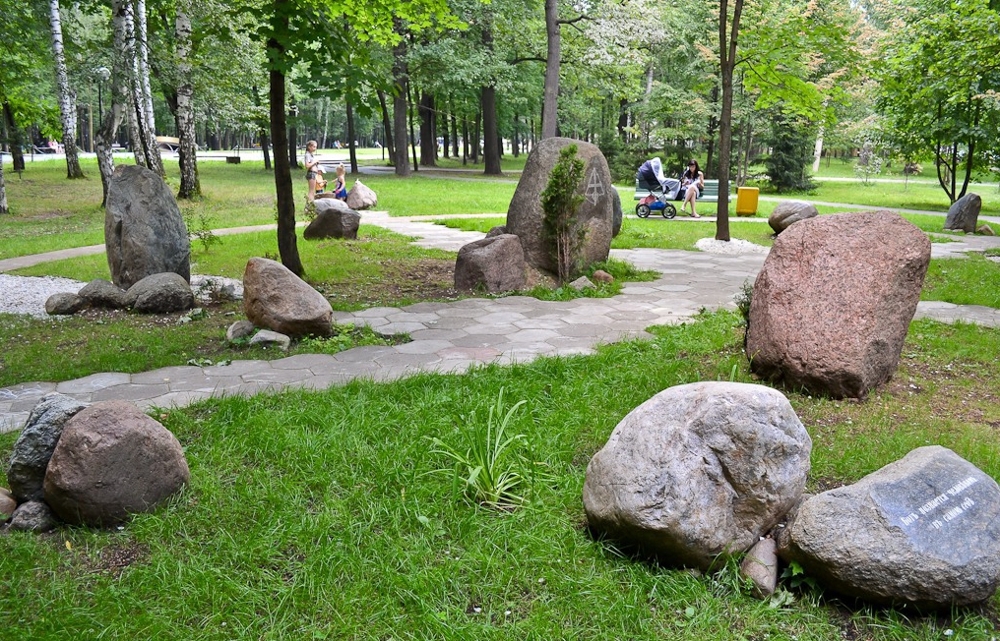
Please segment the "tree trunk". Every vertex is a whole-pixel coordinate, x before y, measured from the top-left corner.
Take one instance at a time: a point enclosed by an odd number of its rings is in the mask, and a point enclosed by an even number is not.
[[[114,39],[114,49],[123,55],[114,56],[110,78],[111,82],[110,103],[95,137],[99,169],[101,174],[103,191],[102,206],[106,205],[106,200],[110,181],[114,168],[112,147],[115,141],[115,137],[128,109],[130,92],[128,83],[130,58],[127,54],[130,16],[129,0],[112,0],[112,16]]]
[[[472,164],[478,164],[480,156],[481,147],[480,143],[481,137],[482,111],[477,111],[473,125],[471,156]]]
[[[136,0],[135,10],[136,30],[136,46],[137,76],[141,99],[139,102],[140,128],[144,142],[148,168],[163,177],[166,175],[156,137],[152,92],[150,84],[149,50],[145,0]]]
[[[462,126],[462,136],[463,140],[462,151],[463,155],[462,159],[463,163],[463,166],[467,164],[469,155],[469,138],[468,125],[467,121],[463,117]]]
[[[0,215],[7,214],[9,213],[9,208],[6,194],[4,173],[3,160],[3,155],[0,153]]]
[[[7,137],[12,157],[12,171],[19,172],[25,170],[25,162],[23,152],[23,145],[24,139],[22,131],[14,120],[13,109],[8,101],[4,101],[3,106],[3,114],[4,120],[7,130]]]
[[[559,79],[560,75],[560,26],[558,22],[558,0],[544,0],[547,43],[547,54],[544,81],[541,139],[557,136],[557,131]]]
[[[619,137],[623,142],[627,141],[628,114],[629,116],[628,107],[628,101],[626,98],[622,98],[619,103],[617,128]]]
[[[261,128],[259,132],[259,139],[263,157],[264,169],[267,171],[273,170],[270,151],[270,139],[265,128]]]
[[[519,127],[519,116],[515,112],[513,120],[513,127],[511,141],[511,152],[514,158],[518,158],[520,154]]]
[[[410,176],[411,171],[408,159],[407,117],[408,70],[405,58],[407,50],[405,37],[400,39],[393,49],[393,77],[394,81],[393,98],[393,128],[395,153],[394,160],[396,175],[402,177]],[[402,27],[400,21],[396,18],[396,29],[401,32]]]
[[[452,143],[453,156],[457,159],[459,155],[459,141],[457,121],[457,117],[454,112],[454,106],[451,115]]]
[[[188,199],[199,198],[201,194],[197,168],[193,95],[193,86],[191,80],[192,69],[190,60],[192,27],[189,12],[192,0],[181,0],[177,6],[175,21],[175,30],[178,80],[177,95],[176,123],[179,139],[178,156],[180,176],[180,183],[178,198]]]
[[[346,100],[346,110],[348,137],[350,164],[350,172],[355,175],[358,170],[357,156],[356,152],[355,141],[356,136],[352,102],[349,97]]]
[[[418,107],[420,122],[420,166],[432,167],[436,166],[437,137],[436,132],[436,113],[434,95],[422,90]]]
[[[448,113],[440,113],[440,119],[437,125],[442,134],[442,152],[445,159],[450,159],[450,145],[451,141],[450,136],[450,132],[448,124]]]
[[[395,161],[394,142],[392,124],[389,117],[385,92],[380,89],[377,92],[380,103],[382,115],[383,134],[383,138],[385,142],[384,146],[387,150],[390,163],[394,165]]]
[[[83,178],[84,175],[79,163],[75,134],[77,123],[77,115],[75,107],[76,96],[69,85],[68,74],[66,66],[61,25],[60,9],[59,0],[50,0],[50,23],[53,53],[55,65],[57,92],[63,133],[62,138],[67,168],[67,179]]]
[[[740,19],[744,0],[734,0],[734,10],[731,31],[731,37],[727,32],[728,0],[720,0],[719,36],[720,54],[720,67],[722,82],[722,105],[719,126],[719,193],[717,207],[717,221],[716,240],[729,241],[730,237],[728,214],[730,158],[732,131],[731,120],[733,96],[733,79]]]
[[[293,169],[299,169],[299,160],[298,149],[299,131],[295,124],[295,116],[292,116],[292,126],[288,128],[288,167],[290,172]],[[278,142],[276,138],[274,142],[276,155],[278,153],[277,148]]]
[[[297,240],[295,226],[295,205],[289,158],[289,141],[287,137],[285,94],[285,78],[283,72],[276,68],[269,71],[271,137],[273,142],[275,159],[275,178],[277,209],[277,239],[279,254],[282,264],[299,277],[303,276],[304,270],[297,249]],[[273,19],[283,21],[278,30],[288,32],[288,6],[291,0],[273,0]],[[286,57],[283,45],[272,37],[267,43],[269,58],[277,67],[284,63]]]
[[[484,175],[501,175],[501,163],[496,104],[496,86],[483,86],[481,92],[481,99],[483,115],[484,165]]]
[[[409,137],[411,148],[413,166],[413,171],[418,171],[419,167],[416,146],[416,141],[417,141],[414,122],[414,115],[412,107],[413,105],[412,96],[409,83],[407,83],[407,91],[406,95],[407,103],[407,111],[409,118]]]

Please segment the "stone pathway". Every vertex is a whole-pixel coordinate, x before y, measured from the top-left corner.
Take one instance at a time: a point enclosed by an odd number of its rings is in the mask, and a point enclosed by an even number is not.
[[[38,398],[53,390],[87,402],[115,399],[132,401],[142,408],[181,406],[212,396],[261,393],[295,387],[319,390],[360,377],[386,381],[419,372],[461,373],[472,367],[490,363],[510,364],[529,361],[543,355],[592,354],[597,345],[646,335],[646,326],[683,323],[703,310],[735,307],[733,298],[747,279],[754,279],[764,261],[764,255],[725,255],[674,250],[613,250],[612,255],[643,269],[657,270],[662,276],[653,282],[625,284],[621,294],[611,299],[580,299],[564,302],[549,302],[521,296],[492,299],[468,299],[450,303],[421,303],[401,308],[378,307],[353,313],[335,312],[335,322],[365,324],[382,333],[408,333],[413,341],[392,347],[360,347],[333,355],[298,355],[271,361],[253,360],[235,361],[226,366],[174,366],[137,374],[101,373],[62,383],[33,382],[0,389],[0,432],[21,429]],[[421,246],[455,250],[485,234],[455,230],[437,224],[365,211],[362,221],[415,237]],[[920,303],[916,316],[951,322],[960,319],[1000,328],[1000,310],[936,303]],[[935,243],[932,248],[936,257],[1000,245],[1000,238],[968,237],[959,242]]]

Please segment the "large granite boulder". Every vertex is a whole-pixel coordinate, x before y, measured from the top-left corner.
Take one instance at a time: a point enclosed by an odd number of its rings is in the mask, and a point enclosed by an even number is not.
[[[316,216],[309,224],[303,232],[303,238],[309,240],[330,238],[354,240],[357,236],[360,223],[360,214],[352,209],[343,201],[336,199],[320,199],[315,201]]]
[[[577,145],[577,157],[585,163],[583,179],[576,187],[577,193],[585,198],[578,209],[574,230],[584,230],[585,235],[581,253],[581,268],[608,259],[614,229],[613,196],[614,188],[606,160],[597,146],[585,142],[564,138],[554,137],[543,140],[535,146],[528,158],[508,210],[506,225],[507,233],[514,234],[520,238],[527,263],[533,267],[552,273],[558,273],[558,268],[554,255],[554,243],[545,237],[543,226],[544,217],[541,204],[541,194],[547,186],[550,174],[558,159],[562,149],[570,145]]]
[[[44,480],[44,500],[62,520],[70,524],[103,527],[123,522],[130,514],[151,511],[162,501],[179,490],[189,479],[189,469],[180,444],[171,432],[130,403],[122,401],[108,401],[92,404],[68,420],[49,463]]]
[[[667,562],[705,569],[747,550],[783,518],[803,492],[810,465],[811,439],[783,394],[769,387],[739,383],[702,382],[667,388],[629,413],[616,427],[604,447],[589,462],[582,496],[589,523],[594,531]]]
[[[978,194],[972,193],[968,193],[951,205],[947,214],[944,227],[945,230],[949,230],[962,231],[966,233],[973,233],[977,230],[978,216],[981,210],[982,203],[981,198]]]
[[[185,223],[172,193],[161,177],[148,169],[134,165],[120,165],[115,170],[108,187],[105,220],[105,238],[106,252],[113,282],[125,290],[146,276],[164,272],[173,272],[190,282],[190,243]]]
[[[1000,488],[994,480],[947,448],[930,446],[916,449],[903,458],[867,476],[856,483],[810,497],[800,505],[781,542],[780,554],[788,561],[795,561],[824,585],[843,594],[885,604],[945,607],[975,604],[991,598],[1000,583]]]
[[[921,230],[893,212],[883,211],[817,217],[800,221],[779,234],[753,286],[745,351],[755,374],[790,387],[836,397],[865,397],[871,389],[889,380],[896,370],[902,346],[917,305],[930,257],[930,242]]]
[[[768,223],[775,233],[779,234],[792,224],[799,221],[818,216],[818,210],[813,204],[805,201],[788,200],[780,202],[775,208],[769,217]]]
[[[355,180],[354,184],[348,192],[346,203],[351,209],[359,211],[372,208],[377,205],[377,196],[374,191],[365,185],[359,180]]]
[[[247,317],[256,327],[269,329],[294,338],[308,335],[329,336],[332,332],[332,308],[326,298],[280,263],[265,258],[251,258],[246,265],[244,276],[244,310]]]
[[[460,290],[481,290],[491,293],[514,291],[524,288],[526,281],[526,266],[523,249],[517,236],[510,234],[504,234],[481,239],[463,246],[458,253],[455,270],[455,289]]]
[[[137,312],[155,314],[183,311],[193,308],[195,299],[190,286],[181,276],[173,272],[164,272],[147,276],[136,283],[125,292],[125,298],[127,305]]]
[[[18,503],[43,499],[43,482],[47,466],[67,421],[88,405],[60,393],[51,393],[45,395],[33,408],[14,446],[7,470],[7,476],[11,492]]]

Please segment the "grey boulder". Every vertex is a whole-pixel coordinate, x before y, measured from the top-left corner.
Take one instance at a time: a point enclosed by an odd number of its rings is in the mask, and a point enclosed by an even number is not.
[[[991,598],[1000,583],[1000,486],[989,476],[948,449],[938,446],[923,447],[850,485],[812,496],[802,503],[781,542],[779,552],[785,560],[797,562],[821,583],[843,594],[883,604],[945,607],[977,604]]]
[[[128,308],[128,304],[125,290],[122,289],[113,283],[104,279],[95,279],[86,284],[79,290],[78,295],[82,298],[87,301],[90,306],[100,308],[121,309]]]
[[[85,408],[87,404],[60,393],[51,393],[44,396],[33,408],[13,448],[7,471],[7,476],[11,491],[18,503],[43,499],[43,482],[47,466],[65,425],[68,420]]]
[[[591,530],[673,564],[709,569],[726,558],[742,554],[783,518],[801,496],[809,469],[811,439],[785,397],[770,387],[738,383],[706,382],[675,386],[661,392],[630,412],[616,427],[604,447],[594,455],[587,468],[583,494],[584,506]]]
[[[577,145],[577,158],[585,163],[583,176],[575,191],[583,198],[572,224],[573,233],[582,232],[584,238],[580,254],[581,264],[577,266],[582,269],[594,263],[607,260],[614,231],[613,195],[614,188],[606,160],[597,145],[566,138],[554,137],[542,140],[534,148],[528,158],[508,210],[506,225],[507,232],[520,238],[528,265],[550,273],[557,273],[558,268],[554,255],[554,242],[545,236],[541,194],[547,186],[551,172],[558,160],[562,150],[570,145]]]
[[[978,219],[981,209],[982,203],[981,198],[978,194],[972,193],[968,193],[951,205],[946,216],[944,228],[946,230],[962,231],[966,233],[973,233],[977,230]]]
[[[9,530],[42,533],[54,529],[58,524],[58,520],[49,506],[44,501],[29,501],[19,505],[12,515],[8,526]]]
[[[67,292],[59,292],[48,297],[44,305],[46,313],[50,315],[72,315],[83,309],[87,306],[87,301],[76,294]]]
[[[813,204],[803,201],[788,200],[790,201],[783,201],[777,205],[768,219],[768,223],[775,233],[779,234],[792,224],[799,221],[818,216],[818,210]]]
[[[143,167],[135,165],[119,165],[115,170],[109,183],[106,202],[105,229],[106,252],[113,282],[125,290],[149,275],[174,271],[186,281],[190,282],[190,243],[188,233],[177,203],[170,189],[159,175]]]
[[[156,314],[183,311],[193,308],[195,302],[194,295],[188,282],[178,274],[171,272],[164,272],[147,276],[132,286],[126,293],[126,298],[131,308],[136,312]]]

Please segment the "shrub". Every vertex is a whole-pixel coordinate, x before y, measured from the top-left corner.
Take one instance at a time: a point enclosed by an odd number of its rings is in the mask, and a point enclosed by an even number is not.
[[[577,210],[584,197],[576,191],[583,178],[585,163],[577,157],[577,145],[570,145],[560,150],[560,157],[551,171],[547,185],[541,194],[541,201],[543,212],[543,229],[545,237],[552,243],[551,247],[557,264],[557,276],[562,283],[570,280],[579,267],[581,249],[585,234],[585,229],[575,224]]]

